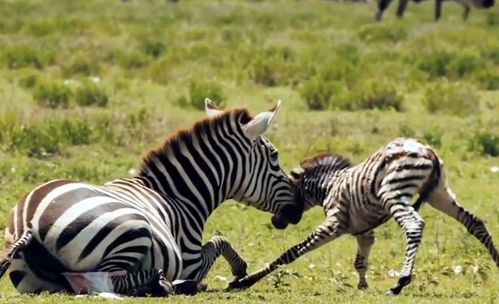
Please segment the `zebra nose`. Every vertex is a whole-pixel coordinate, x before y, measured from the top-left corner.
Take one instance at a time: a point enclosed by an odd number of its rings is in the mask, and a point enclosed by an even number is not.
[[[288,222],[280,217],[276,215],[274,215],[271,220],[272,223],[275,228],[280,230],[284,229],[288,226]]]
[[[483,8],[489,8],[493,6],[494,6],[495,3],[494,2],[496,1],[492,0],[484,0],[482,4]]]
[[[483,0],[482,3],[482,8],[488,8],[494,6],[494,2],[496,1],[492,0]]]

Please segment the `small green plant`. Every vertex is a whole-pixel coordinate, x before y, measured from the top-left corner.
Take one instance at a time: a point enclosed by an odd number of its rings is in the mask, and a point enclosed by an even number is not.
[[[48,157],[52,155],[60,154],[64,146],[73,145],[82,145],[90,143],[92,132],[87,122],[76,119],[63,119],[61,120],[50,120],[37,124],[22,124],[19,128],[13,129],[9,136],[9,141],[7,144],[10,149],[25,151],[29,157],[42,158]]]
[[[469,150],[478,152],[479,154],[495,157],[499,156],[499,136],[484,130],[482,130],[475,132],[472,137],[468,140],[468,144]]]
[[[150,62],[150,58],[148,57],[144,54],[140,52],[134,51],[136,52],[124,53],[119,53],[114,56],[117,56],[117,60],[121,67],[125,69],[136,69],[146,67]]]
[[[12,140],[11,146],[17,149],[25,151],[29,157],[41,158],[60,153],[60,144],[57,140],[55,136],[49,132],[46,127],[37,126],[33,126],[23,125]]]
[[[449,66],[449,73],[451,78],[456,79],[461,79],[476,72],[480,70],[485,66],[481,59],[473,55],[462,55],[454,58],[454,59]]]
[[[74,57],[68,65],[62,68],[63,75],[66,77],[70,77],[74,75],[80,75],[89,76],[99,74],[100,70],[100,66],[98,61],[92,60],[87,57],[80,55]]]
[[[363,40],[367,42],[387,42],[385,41],[393,42],[397,42],[406,39],[407,35],[407,31],[400,25],[393,23],[389,23],[385,24],[374,24],[362,27],[358,32],[358,36]]]
[[[435,148],[440,148],[442,145],[442,134],[440,130],[435,130],[431,131],[428,131],[423,134],[423,139],[431,146]]]
[[[43,54],[38,50],[29,47],[23,46],[19,46],[8,49],[4,54],[4,59],[8,68],[12,69],[16,69],[28,67],[32,67],[38,69],[42,69],[46,63],[46,59]]]
[[[283,267],[279,267],[271,276],[272,283],[274,287],[274,288],[278,289],[289,286],[289,282],[287,282],[288,277],[289,278],[300,278],[300,276],[298,272],[291,270],[286,269]]]
[[[255,83],[260,84],[267,86],[276,86],[280,81],[280,73],[279,69],[278,64],[269,58],[260,57],[253,62],[252,67],[252,72],[251,70],[252,77]]]
[[[341,90],[340,82],[327,81],[320,77],[315,77],[303,85],[300,91],[301,97],[305,102],[309,110],[325,110],[331,107],[331,99],[333,95]]]
[[[68,108],[70,98],[72,94],[71,90],[66,86],[62,84],[55,82],[48,81],[44,81],[37,84],[33,92],[33,99],[41,106],[51,108]]]
[[[483,70],[475,75],[475,82],[477,82],[480,87],[481,88],[485,90],[499,90],[499,74],[496,70],[490,69],[485,69],[487,70]]]
[[[399,135],[402,137],[415,137],[416,132],[415,131],[415,130],[408,125],[406,124],[402,124],[399,128]]]
[[[486,22],[487,26],[492,27],[499,27],[499,13],[496,11],[490,11],[487,13]]]
[[[32,89],[36,86],[39,81],[40,78],[41,77],[36,74],[29,74],[19,79],[18,83],[20,87],[24,88],[25,89]]]
[[[427,111],[431,113],[442,113],[461,116],[479,112],[479,97],[474,87],[466,83],[457,82],[455,83],[448,82],[443,80],[435,83],[429,86],[424,93],[424,96],[422,102]]]
[[[343,97],[339,99],[337,106],[342,109],[349,110],[355,110],[376,109],[383,110],[392,109],[396,111],[403,111],[403,96],[398,93],[396,87],[391,82],[384,80],[372,79],[361,83],[350,91],[346,93]]]
[[[177,100],[177,106],[184,108],[193,108],[199,110],[204,110],[204,102],[205,98],[209,98],[217,102],[218,105],[222,107],[225,105],[225,95],[221,86],[214,82],[207,82],[191,81],[189,85],[189,97],[184,96],[180,96]]]
[[[147,40],[142,43],[142,51],[146,54],[152,57],[157,58],[161,56],[165,51],[166,47],[164,43],[160,41]]]
[[[75,101],[78,105],[83,106],[93,106],[104,107],[108,104],[109,98],[105,90],[101,87],[99,85],[88,82],[85,82],[82,86],[76,89],[75,96]]]
[[[438,77],[447,76],[449,73],[449,66],[453,59],[455,55],[445,51],[436,51],[427,56],[421,57],[419,61],[418,66],[421,70],[427,73],[432,77]]]

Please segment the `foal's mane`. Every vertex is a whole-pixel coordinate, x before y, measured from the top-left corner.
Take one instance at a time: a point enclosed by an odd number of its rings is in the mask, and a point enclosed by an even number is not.
[[[320,167],[322,168],[326,168],[330,170],[339,170],[350,167],[352,166],[351,162],[346,158],[342,156],[326,152],[323,152],[310,157],[304,159],[300,162],[300,166],[303,170],[304,174],[310,173]]]
[[[232,120],[238,121],[242,124],[245,124],[251,121],[252,117],[247,109],[234,109],[222,112],[221,114],[216,116],[202,119],[196,122],[192,127],[179,130],[175,133],[167,138],[164,143],[159,146],[159,147],[152,150],[142,159],[141,170],[142,172],[146,166],[163,154],[170,150],[176,151],[179,150],[179,144],[182,142],[186,143],[191,142],[193,137],[198,136],[204,133],[209,135],[212,131],[209,129],[214,129],[222,127],[223,125]]]

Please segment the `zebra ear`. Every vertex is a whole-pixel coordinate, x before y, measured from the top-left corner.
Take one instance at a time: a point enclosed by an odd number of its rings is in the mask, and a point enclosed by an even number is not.
[[[205,98],[205,109],[206,113],[209,118],[219,115],[223,113],[223,111],[219,109],[217,105],[211,100],[209,98]]]
[[[280,107],[281,101],[279,100],[274,108],[268,111],[261,113],[257,115],[249,122],[243,127],[247,136],[253,140],[254,140],[263,134],[267,130],[274,118]]]

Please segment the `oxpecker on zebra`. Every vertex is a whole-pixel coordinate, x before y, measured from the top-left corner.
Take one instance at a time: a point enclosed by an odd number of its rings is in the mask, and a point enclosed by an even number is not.
[[[192,294],[204,288],[202,281],[218,256],[222,255],[229,263],[236,278],[246,276],[246,264],[224,237],[216,236],[202,245],[202,236],[205,223],[214,210],[229,198],[273,214],[272,220],[277,228],[284,228],[284,223],[297,223],[301,217],[301,205],[298,209],[292,199],[293,189],[287,175],[280,169],[278,151],[263,135],[267,131],[279,109],[279,103],[272,109],[252,117],[245,108],[221,112],[211,100],[205,100],[207,117],[190,128],[176,133],[158,148],[151,151],[143,160],[138,177],[118,179],[99,185],[67,180],[53,180],[37,187],[20,200],[11,211],[5,228],[6,256],[0,263],[0,278],[7,270],[14,286],[21,293],[57,292],[82,293],[112,292],[128,295],[150,295],[163,296],[176,292]]]
[[[357,238],[358,248],[354,263],[355,268],[359,275],[358,289],[364,289],[368,287],[366,276],[369,254],[375,241],[374,229],[392,218],[396,221],[405,233],[407,244],[403,267],[397,284],[386,293],[393,295],[399,294],[403,288],[411,282],[413,266],[418,248],[420,244],[425,223],[417,212],[424,202],[453,218],[465,226],[469,233],[476,237],[487,249],[496,265],[499,267],[499,255],[482,220],[458,204],[455,196],[448,187],[442,161],[431,148],[414,139],[400,138],[389,143],[360,164],[354,166],[347,160],[341,157],[323,154],[304,160],[299,168],[292,171],[291,177],[296,187],[295,200],[302,205],[305,211],[314,206],[322,206],[326,215],[325,221],[308,237],[302,242],[292,247],[268,266],[253,274],[230,284],[229,288],[233,289],[248,288],[281,265],[289,264],[305,254],[345,234],[351,234]],[[418,194],[418,198],[414,204],[411,199]]]

